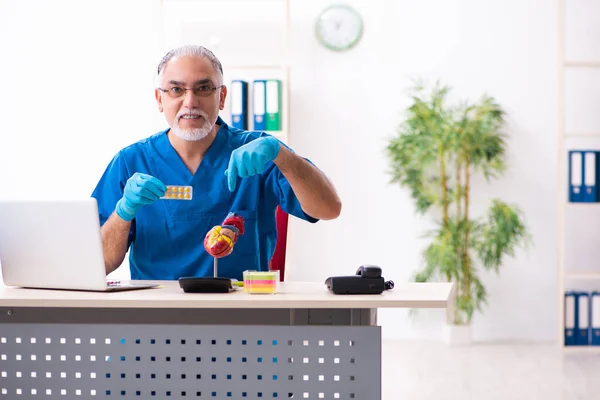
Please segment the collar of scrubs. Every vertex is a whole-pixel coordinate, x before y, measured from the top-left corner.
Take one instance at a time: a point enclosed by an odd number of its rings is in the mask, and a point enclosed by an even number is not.
[[[220,127],[213,142],[207,151],[203,159],[203,163],[205,162],[213,168],[216,167],[217,162],[223,155],[222,150],[224,146],[228,141],[228,137],[229,129],[226,123],[219,116],[216,122]]]

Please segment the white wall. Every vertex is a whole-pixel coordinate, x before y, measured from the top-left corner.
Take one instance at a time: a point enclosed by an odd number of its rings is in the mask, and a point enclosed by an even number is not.
[[[0,105],[1,133],[0,144],[0,196],[71,196],[90,195],[101,174],[113,155],[121,148],[155,130],[156,107],[154,102],[153,73],[160,58],[157,52],[157,1],[140,0],[76,1],[9,0],[0,2],[0,47],[3,55],[0,70],[3,79]]]
[[[534,238],[534,247],[526,254],[520,252],[515,260],[507,260],[500,277],[484,273],[484,281],[489,292],[489,306],[484,315],[475,315],[474,334],[477,340],[506,339],[553,340],[557,337],[556,238],[557,26],[557,5],[544,0],[451,1],[443,0],[407,1],[348,1],[364,16],[365,36],[357,48],[348,54],[335,54],[320,48],[313,38],[314,17],[328,2],[293,2],[292,128],[290,141],[297,151],[311,157],[334,181],[344,201],[342,216],[336,221],[315,226],[293,222],[290,239],[291,280],[322,279],[325,273],[342,274],[351,272],[363,262],[383,266],[386,277],[401,282],[408,280],[419,265],[421,251],[425,243],[418,238],[431,224],[416,216],[406,190],[390,184],[384,148],[401,120],[400,113],[407,104],[406,91],[413,77],[437,78],[454,87],[457,95],[474,99],[486,92],[495,97],[508,112],[508,158],[510,169],[503,179],[489,186],[480,186],[473,196],[485,206],[493,195],[517,204],[523,209]],[[443,318],[442,311],[422,311],[414,322],[401,310],[381,311],[385,337],[439,337]]]
[[[418,267],[424,242],[418,238],[431,224],[428,218],[417,217],[406,191],[389,183],[384,149],[400,120],[400,113],[408,103],[405,94],[412,77],[439,78],[454,87],[458,96],[475,98],[487,91],[508,110],[509,156],[510,169],[503,179],[489,186],[481,186],[474,195],[484,206],[493,195],[522,206],[534,238],[534,248],[508,261],[499,277],[484,273],[490,304],[484,315],[475,316],[474,333],[478,340],[507,339],[552,340],[557,338],[556,253],[556,212],[557,4],[542,0],[499,0],[347,1],[363,15],[366,33],[357,48],[345,54],[330,53],[315,42],[313,31],[314,18],[329,2],[292,0],[291,143],[297,152],[314,160],[332,179],[345,203],[339,220],[313,225],[291,222],[288,279],[321,281],[331,275],[352,273],[363,262],[383,266],[386,278],[401,282],[408,280]],[[153,101],[152,73],[164,49],[158,31],[157,0],[66,1],[10,0],[0,2],[0,75],[4,78],[0,107],[0,197],[27,196],[88,196],[112,155],[122,147],[163,127]],[[424,311],[412,322],[404,311],[382,311],[385,337],[439,337],[443,316],[441,311]]]

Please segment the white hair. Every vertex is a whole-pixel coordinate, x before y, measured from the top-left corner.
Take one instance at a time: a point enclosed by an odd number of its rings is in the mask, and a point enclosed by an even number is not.
[[[196,45],[185,45],[171,50],[163,57],[158,66],[157,70],[158,82],[162,82],[163,73],[166,65],[174,56],[195,56],[207,58],[211,63],[222,79],[223,75],[223,69],[221,63],[212,51],[202,46]]]

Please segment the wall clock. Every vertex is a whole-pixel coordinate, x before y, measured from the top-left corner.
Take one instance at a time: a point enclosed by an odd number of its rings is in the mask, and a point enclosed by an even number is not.
[[[317,39],[321,45],[331,50],[338,51],[344,51],[352,48],[358,43],[362,35],[363,29],[363,25],[361,17],[354,9],[346,5],[332,5],[321,12],[317,18],[315,24],[315,32]]]

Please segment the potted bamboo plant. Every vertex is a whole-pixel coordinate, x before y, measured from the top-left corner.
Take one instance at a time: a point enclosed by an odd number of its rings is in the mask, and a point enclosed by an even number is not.
[[[530,239],[521,211],[515,206],[494,198],[483,215],[472,215],[470,197],[474,174],[483,174],[486,183],[500,176],[505,169],[505,137],[502,133],[505,113],[492,97],[484,96],[474,104],[464,103],[453,106],[448,104],[449,88],[438,83],[429,91],[422,84],[415,87],[410,105],[406,111],[406,118],[388,144],[387,153],[391,167],[392,182],[409,189],[419,214],[432,213],[438,221],[435,228],[426,235],[430,239],[423,253],[423,265],[413,278],[418,282],[443,280],[455,283],[456,295],[454,307],[449,309],[448,322],[445,329],[446,341],[450,343],[471,342],[471,323],[474,313],[482,310],[487,300],[486,290],[480,278],[481,270],[492,270],[498,273],[505,256],[513,256],[517,247],[526,246]]]

